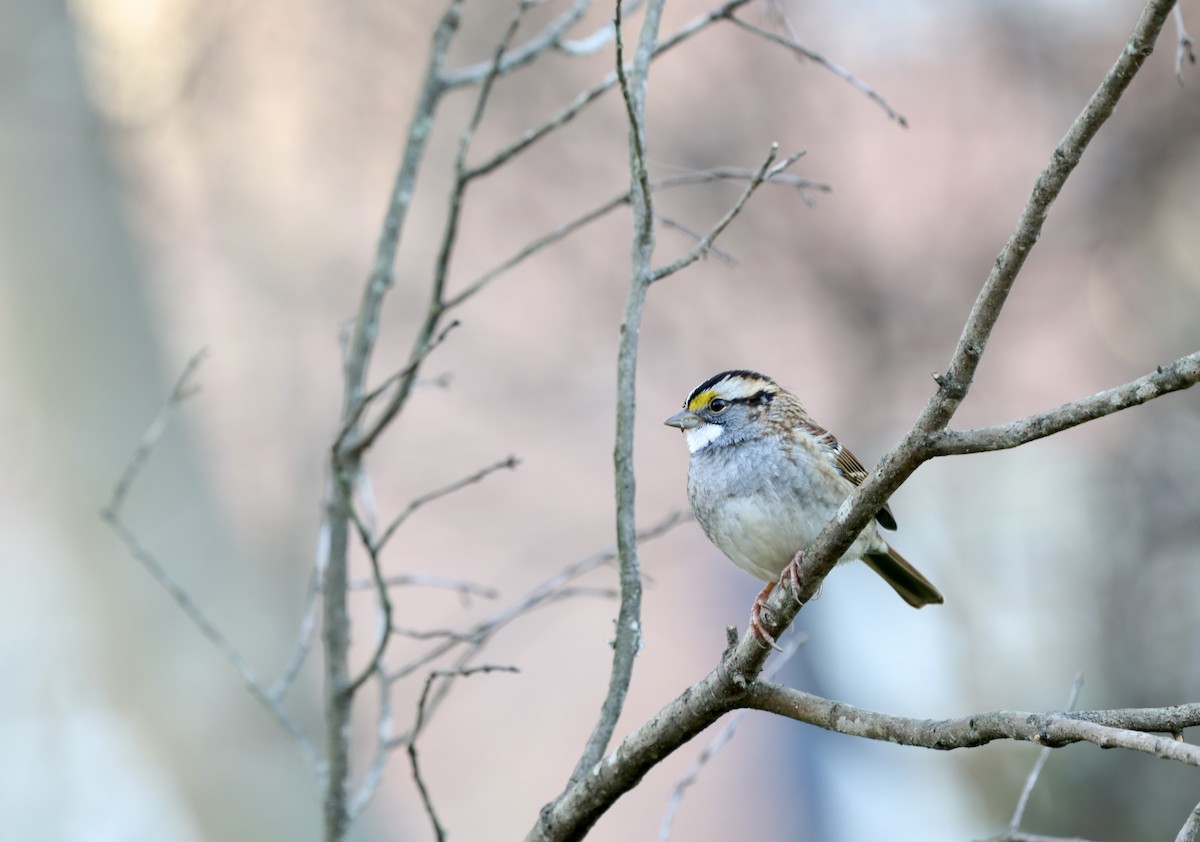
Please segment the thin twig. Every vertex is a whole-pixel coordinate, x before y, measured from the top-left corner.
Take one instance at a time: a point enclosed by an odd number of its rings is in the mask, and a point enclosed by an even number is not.
[[[486,272],[458,293],[446,300],[445,309],[449,310],[460,305],[498,277],[511,270],[528,258],[622,206],[629,204],[631,193],[627,190],[594,208],[530,242],[511,257]],[[711,169],[681,174],[649,182],[651,191],[724,180],[748,181],[754,177],[755,171],[733,167],[718,167]],[[812,206],[814,202],[810,191],[828,193],[833,189],[827,184],[804,179],[789,173],[776,173],[768,176],[766,182],[797,188],[806,204]]]
[[[467,633],[446,629],[419,630],[393,625],[391,629],[392,634],[420,641],[431,640],[451,640],[457,642],[470,642],[476,639]]]
[[[565,54],[578,57],[594,54],[614,38],[614,28],[610,25],[605,25],[597,28],[592,34],[578,39],[561,41],[556,47]],[[624,0],[621,4],[621,16],[626,18],[643,4],[646,0]]]
[[[107,519],[109,515],[115,518],[123,507],[126,497],[159,441],[168,428],[177,409],[186,400],[198,392],[198,388],[191,381],[207,355],[207,349],[201,349],[190,358],[169,394],[163,407],[143,435],[138,446],[114,487],[110,500],[103,514]]]
[[[1181,7],[1176,3],[1173,12],[1177,35],[1177,45],[1175,59],[1175,72],[1179,85],[1184,86],[1183,65],[1185,59],[1191,64],[1195,65],[1197,60],[1193,42],[1186,30]]]
[[[457,592],[465,599],[473,595],[489,599],[496,599],[500,593],[494,588],[466,580],[432,574],[412,573],[410,574],[398,574],[384,577],[384,584],[389,587],[418,586],[452,590]],[[349,581],[349,589],[360,590],[377,586],[373,579],[358,578]]]
[[[426,706],[432,683],[439,678],[448,681],[456,677],[466,677],[483,673],[499,672],[518,673],[518,668],[511,666],[483,665],[475,667],[453,670],[442,670],[431,672],[426,679],[418,704],[411,738],[408,740],[407,749],[413,778],[434,831],[435,838],[440,842],[446,839],[446,833],[438,818],[427,787],[421,774],[416,745],[418,736],[426,724]]]
[[[382,670],[382,664],[390,639],[390,631],[392,624],[393,608],[382,568],[380,553],[375,545],[371,528],[365,523],[351,501],[347,507],[351,522],[356,529],[360,542],[367,551],[375,593],[379,605],[376,642],[371,657],[356,677],[350,678],[348,669],[345,686],[341,695],[351,699],[372,675]],[[350,501],[350,489],[343,489],[343,495]],[[344,590],[348,590],[349,584],[348,579],[343,586]]]
[[[413,499],[398,516],[397,515],[374,544],[375,551],[380,551],[400,526],[415,512],[423,506],[456,492],[468,486],[479,482],[491,474],[504,469],[513,470],[520,464],[517,458],[511,455],[504,459],[485,467],[465,477]]]
[[[789,18],[784,15],[781,19],[789,31],[789,35],[785,36],[760,28],[741,19],[730,13],[726,17],[734,24],[746,31],[789,49],[798,55],[821,65],[854,87],[885,110],[888,116],[904,128],[908,126],[906,118],[888,104],[886,100],[873,88],[821,53],[804,46],[798,42],[794,29]]]
[[[147,429],[113,489],[109,502],[100,515],[126,547],[129,552],[172,598],[192,623],[220,654],[237,670],[249,692],[297,743],[321,785],[325,782],[326,768],[310,738],[291,717],[283,703],[283,692],[268,691],[253,668],[156,557],[144,546],[122,518],[121,511],[130,492],[182,402],[197,392],[192,380],[206,355],[202,349],[189,360],[161,409]]]
[[[656,211],[653,218],[664,227],[678,232],[695,243],[703,243],[706,237],[683,224]],[[706,255],[710,254],[726,265],[732,266],[737,264],[737,260],[730,254],[710,243],[705,250]]]
[[[591,0],[575,0],[572,6],[551,22],[541,31],[522,44],[511,49],[506,47],[498,61],[487,61],[443,73],[441,82],[449,89],[485,82],[490,77],[504,76],[532,62],[553,49],[558,49],[562,43],[565,33],[581,19],[591,4]],[[521,0],[524,6],[534,5],[530,0]]]
[[[465,641],[486,640],[514,620],[558,598],[558,594],[571,592],[569,586],[576,579],[617,558],[616,547],[610,547],[590,555],[559,570],[502,610],[472,627],[461,635]],[[390,682],[398,681],[445,655],[459,645],[457,641],[445,641],[388,676]],[[661,536],[680,524],[692,519],[691,512],[674,512],[654,525],[638,532],[638,542],[645,542]]]
[[[269,691],[270,698],[281,700],[292,687],[310,652],[315,630],[319,595],[319,586],[320,576],[315,566],[307,584],[304,607],[298,629],[297,639],[293,652],[279,678]]]
[[[390,753],[387,748],[390,740],[393,726],[393,717],[390,694],[391,688],[385,678],[381,669],[377,669],[375,676],[380,690],[378,718],[376,728],[376,749],[370,766],[353,797],[348,808],[349,819],[352,823],[367,805],[381,782],[387,759]]]
[[[618,84],[617,73],[613,71],[606,75],[600,82],[581,92],[570,102],[539,124],[526,130],[520,137],[495,152],[492,157],[477,165],[470,171],[473,176],[483,175],[496,169],[552,132],[568,123],[589,105]],[[728,1],[687,23],[669,37],[658,42],[654,49],[653,58],[657,58],[671,48],[680,44],[717,22],[726,18],[739,8],[747,4],[751,0],[726,0]]]
[[[430,299],[422,324],[414,341],[410,358],[415,364],[428,354],[428,347],[436,335],[440,321],[445,311],[445,291],[451,259],[454,253],[466,190],[477,174],[467,167],[466,159],[499,75],[503,55],[518,29],[529,4],[526,0],[520,0],[507,28],[495,51],[489,72],[482,82],[470,120],[460,136],[454,164],[454,180],[441,242],[435,264]],[[354,444],[355,452],[362,452],[369,448],[400,412],[407,401],[416,380],[418,366],[410,363],[410,373],[400,378],[395,391],[377,418],[363,431]]]
[[[444,342],[448,335],[462,324],[457,320],[453,320],[444,327],[430,342],[418,349],[410,358],[405,367],[389,376],[376,387],[359,399],[344,422],[335,440],[334,448],[341,448],[345,443],[349,435],[354,432],[363,415],[370,405],[394,385],[398,385],[411,377],[415,380],[415,376],[420,366],[431,353]]]
[[[376,672],[382,673],[382,664],[393,628],[393,609],[388,590],[391,580],[383,574],[380,556],[385,543],[411,514],[423,506],[481,480],[495,471],[505,468],[513,469],[518,464],[516,458],[511,456],[469,476],[413,500],[385,531],[381,538],[375,539],[372,530],[361,518],[353,506],[349,507],[350,517],[358,532],[361,543],[367,551],[371,569],[373,583],[379,603],[379,629],[372,656],[357,677],[350,680],[346,692],[352,695]],[[465,592],[459,586],[460,593]]]
[[[1018,832],[1025,811],[1030,797],[1042,770],[1046,763],[1052,750],[1050,747],[1044,747],[1039,754],[1026,780],[1019,797],[1008,827],[1009,833],[1014,834]],[[1073,683],[1065,710],[1070,711],[1074,710],[1083,682],[1083,675],[1081,671],[1076,676]]]
[[[651,283],[659,281],[687,267],[707,254],[712,244],[742,210],[750,198],[769,177],[783,172],[802,155],[803,151],[795,153],[772,169],[772,165],[778,152],[778,143],[773,143],[764,162],[755,172],[737,201],[693,250],[668,265],[655,270],[651,275]]]
[[[673,788],[662,817],[657,842],[665,842],[669,839],[672,827],[686,791],[696,782],[707,763],[733,738],[742,719],[750,712],[746,709],[739,709],[731,714],[725,726],[709,743]],[[806,635],[796,633],[776,659],[772,660],[762,674],[766,680],[773,679],[806,641]],[[736,628],[732,632],[736,636]]]

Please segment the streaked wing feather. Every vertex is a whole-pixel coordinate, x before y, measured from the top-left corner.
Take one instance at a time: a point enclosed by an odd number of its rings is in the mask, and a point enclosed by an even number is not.
[[[817,424],[808,417],[797,424],[814,437],[817,441],[833,458],[834,465],[839,473],[855,486],[859,486],[870,473],[848,448],[844,447],[832,433]],[[885,504],[877,514],[876,519],[883,528],[895,531],[897,524],[889,506]]]

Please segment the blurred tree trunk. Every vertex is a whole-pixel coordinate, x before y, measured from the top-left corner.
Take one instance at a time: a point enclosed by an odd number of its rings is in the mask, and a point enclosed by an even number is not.
[[[71,21],[62,1],[0,0],[0,383],[0,436],[4,452],[0,496],[6,526],[0,568],[8,585],[0,590],[0,630],[9,641],[29,641],[3,650],[3,674],[21,676],[0,697],[0,809],[7,816],[4,837],[46,840],[90,838],[159,839],[310,838],[318,825],[312,787],[298,754],[238,687],[237,676],[136,563],[96,516],[142,433],[167,394],[172,372],[164,374],[136,252],[123,216],[119,178],[106,154],[104,128],[86,97]],[[241,573],[186,438],[187,423],[177,426],[153,455],[153,470],[131,497],[130,520],[202,605],[215,603],[214,591],[239,589]],[[274,751],[295,752],[295,775],[284,781],[262,773]],[[303,801],[305,809],[273,809],[284,798]],[[237,641],[239,624],[225,622]]]

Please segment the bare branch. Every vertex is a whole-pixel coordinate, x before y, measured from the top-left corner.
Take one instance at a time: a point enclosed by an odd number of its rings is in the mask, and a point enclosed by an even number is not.
[[[413,574],[400,574],[384,577],[384,584],[389,587],[419,586],[452,590],[458,592],[465,600],[473,595],[493,600],[499,595],[497,589],[469,581],[431,574],[411,573]],[[356,590],[377,587],[374,579],[352,579],[349,584],[349,589]]]
[[[207,355],[207,350],[201,349],[189,359],[162,408],[142,437],[129,462],[115,485],[108,504],[101,515],[107,520],[117,518],[131,487],[146,464],[152,451],[168,428],[176,411],[183,401],[196,394],[199,388],[192,384],[193,377]]]
[[[1180,7],[1177,3],[1173,10],[1173,14],[1177,35],[1177,45],[1175,59],[1175,73],[1180,86],[1184,85],[1183,66],[1185,59],[1191,64],[1195,65],[1197,60],[1193,42],[1188,34],[1184,24],[1183,15]]]
[[[377,669],[375,675],[380,691],[378,719],[376,729],[376,749],[370,766],[352,800],[348,809],[349,821],[353,822],[367,805],[381,782],[387,759],[390,753],[388,746],[391,737],[393,722],[389,684],[386,680],[381,669]]]
[[[317,777],[319,784],[324,785],[327,772],[326,767],[309,737],[291,717],[281,699],[287,685],[268,691],[254,669],[154,555],[144,546],[122,518],[121,511],[134,484],[169,425],[180,404],[198,391],[191,381],[207,353],[202,350],[189,360],[161,409],[142,437],[129,462],[115,485],[108,504],[99,514],[126,547],[129,552],[172,598],[195,627],[238,672],[249,692],[297,743]]]
[[[1200,837],[1200,804],[1197,804],[1180,830],[1176,838],[1175,842],[1196,842]]]
[[[649,1],[629,74],[625,72],[621,26],[621,3],[617,1],[615,22],[616,68],[628,118],[629,154],[633,219],[632,267],[621,325],[617,364],[616,423],[614,466],[617,541],[621,598],[613,644],[613,658],[608,687],[599,716],[571,776],[571,784],[581,780],[605,752],[622,711],[637,654],[641,647],[641,613],[642,583],[637,545],[635,511],[635,480],[633,456],[638,339],[650,277],[655,239],[652,202],[646,164],[645,93],[664,0]]]
[[[414,512],[426,505],[480,481],[499,470],[514,470],[519,463],[515,456],[510,455],[505,459],[485,467],[468,476],[416,498],[409,502],[403,511],[393,520],[374,544],[374,551],[379,552],[395,532]]]
[[[620,207],[630,203],[630,192],[626,191],[532,241],[507,260],[486,272],[456,295],[446,300],[445,309],[449,310],[460,305],[502,274],[514,268],[528,258]],[[748,181],[755,177],[755,171],[733,167],[720,167],[682,174],[649,182],[652,192],[675,187],[725,180]],[[767,175],[766,182],[797,188],[806,204],[810,206],[814,204],[811,191],[828,193],[832,189],[829,185],[781,172]]]
[[[415,189],[416,177],[423,160],[436,109],[446,90],[441,80],[445,58],[450,44],[460,25],[463,0],[451,0],[435,31],[429,57],[401,163],[388,205],[371,273],[365,286],[346,357],[343,419],[349,418],[360,400],[366,373],[378,334],[383,302],[394,281],[394,264],[401,236]]]
[[[469,633],[460,632],[447,629],[437,629],[427,630],[411,629],[393,625],[391,630],[393,634],[419,641],[438,639],[451,640],[457,642],[472,642],[476,639]]]
[[[663,227],[677,232],[695,243],[701,244],[705,243],[705,235],[702,235],[683,224],[656,211],[653,218]],[[709,243],[704,251],[704,256],[711,255],[730,267],[737,264],[736,259],[730,254]]]
[[[281,700],[294,683],[310,652],[316,624],[316,619],[319,596],[319,583],[320,579],[318,571],[314,567],[306,591],[305,604],[298,630],[296,643],[293,652],[279,678],[269,691],[269,695],[272,699]]]
[[[379,552],[374,543],[371,529],[362,519],[353,505],[349,488],[343,487],[343,495],[347,502],[346,509],[362,543],[367,552],[379,607],[377,639],[371,657],[357,677],[350,678],[347,664],[347,678],[341,694],[349,701],[372,675],[382,670],[382,663],[390,638],[393,608],[383,573]],[[342,584],[343,594],[349,589],[349,582],[345,579]]]
[[[347,604],[348,560],[352,519],[357,521],[349,492],[362,468],[363,444],[355,438],[363,406],[367,374],[378,337],[384,301],[394,282],[395,259],[432,128],[435,111],[446,91],[441,79],[447,52],[460,24],[463,0],[450,0],[435,30],[428,59],[397,175],[390,195],[371,271],[366,283],[345,354],[341,425],[330,452],[330,478],[326,489],[321,537],[322,554],[326,560],[322,573],[323,613],[323,638],[325,654],[325,726],[328,773],[323,802],[325,842],[341,842],[349,826],[350,730],[353,699],[349,669],[350,621]],[[410,374],[400,378],[390,406],[401,405],[417,376],[418,365],[436,332],[437,316],[427,315],[410,360]],[[381,602],[387,606],[386,588],[380,588]],[[380,636],[386,641],[386,626]]]
[[[750,712],[746,709],[738,709],[731,714],[725,726],[710,742],[696,759],[673,789],[661,820],[659,833],[657,838],[658,842],[665,842],[669,839],[672,827],[685,793],[698,779],[705,766],[733,737],[743,718]],[[763,673],[764,678],[768,680],[773,679],[806,641],[807,636],[797,633],[777,658],[773,660]],[[737,643],[737,630],[730,626],[732,648]]]
[[[590,35],[579,39],[561,41],[558,47],[563,53],[574,56],[580,56],[589,55],[597,52],[614,38],[614,28],[608,25],[600,27]],[[645,0],[623,0],[620,11],[623,18],[627,18],[630,14],[642,6]]]
[[[928,441],[932,455],[939,456],[1009,449],[1149,401],[1169,393],[1190,388],[1200,381],[1200,351],[1158,368],[1153,372],[1128,383],[1061,406],[1055,409],[1002,425],[960,431],[944,430],[931,436]]]
[[[509,623],[539,607],[561,598],[561,594],[570,594],[577,592],[569,587],[572,581],[617,558],[616,547],[610,547],[586,557],[556,572],[506,608],[463,633],[462,639],[474,642],[484,642]],[[402,679],[455,649],[459,641],[446,641],[388,676],[389,681],[394,682]],[[691,520],[691,512],[675,512],[649,528],[639,531],[637,541],[644,542],[659,537],[677,525]]]
[[[539,33],[524,43],[510,50],[506,49],[497,61],[483,62],[456,70],[445,72],[440,79],[448,90],[485,81],[490,77],[502,76],[531,63],[542,55],[562,45],[565,33],[581,19],[593,0],[575,0],[571,7],[551,22]],[[535,4],[530,0],[519,0],[524,7]]]
[[[986,840],[981,840],[981,842],[1089,842],[1091,841],[1080,837],[1060,837],[1007,831],[999,836],[990,837]]]
[[[518,673],[518,668],[511,666],[483,665],[469,668],[431,672],[427,678],[418,703],[415,721],[407,747],[413,779],[416,784],[435,834],[435,838],[441,842],[446,839],[446,833],[439,821],[426,785],[421,775],[416,744],[419,735],[426,723],[426,706],[432,684],[438,679],[448,682],[457,677],[466,677],[483,673],[499,672]]]
[[[572,101],[538,125],[528,129],[518,138],[495,153],[492,157],[470,170],[472,176],[483,175],[497,168],[553,131],[567,124],[585,108],[609,90],[617,86],[618,79],[615,71],[610,73],[594,86],[579,93]],[[726,18],[739,8],[747,4],[751,0],[726,0],[726,2],[686,24],[669,37],[659,42],[654,49],[653,59],[715,23]]]
[[[1009,825],[1009,834],[1017,834],[1030,797],[1042,770],[1048,759],[1051,751],[1050,747],[1044,747],[1035,762],[1020,794]],[[1075,678],[1069,696],[1066,711],[1073,711],[1083,684],[1083,675],[1081,671]]]
[[[888,104],[884,98],[870,86],[821,53],[800,44],[790,20],[785,14],[780,17],[790,33],[785,36],[757,27],[731,14],[727,15],[727,19],[746,31],[784,47],[801,57],[822,65],[837,76],[850,84],[884,109],[888,116],[904,128],[908,127],[906,118]]]
[[[745,705],[844,734],[899,744],[942,750],[976,747],[998,740],[1024,741],[1055,748],[1078,742],[1090,742],[1103,748],[1122,748],[1200,767],[1200,746],[1178,742],[1166,734],[1200,724],[1200,703],[1159,708],[1045,713],[1002,711],[979,713],[958,719],[929,720],[878,713],[760,680],[747,688]]]
[[[499,74],[503,54],[514,36],[529,5],[528,0],[521,0],[494,54],[490,71],[482,82],[471,118],[460,136],[454,166],[455,178],[451,191],[446,223],[435,266],[429,305],[410,354],[409,373],[399,379],[395,392],[379,416],[354,444],[355,452],[365,452],[400,412],[406,402],[415,382],[420,360],[427,356],[445,309],[445,289],[451,260],[456,242],[466,188],[478,175],[467,168],[466,158]]]
[[[338,449],[342,448],[350,434],[354,432],[363,415],[370,405],[394,385],[405,383],[411,378],[414,385],[419,367],[432,352],[443,343],[449,334],[461,324],[457,319],[449,323],[429,342],[415,351],[404,368],[392,374],[374,389],[362,396],[343,423],[341,430],[335,440],[334,447]]]
[[[802,155],[803,151],[795,153],[773,168],[771,166],[778,152],[778,143],[773,143],[764,162],[753,175],[739,199],[692,251],[672,263],[653,272],[650,279],[651,283],[659,281],[685,268],[706,254],[715,240],[741,211],[751,196],[769,177],[783,172]]]

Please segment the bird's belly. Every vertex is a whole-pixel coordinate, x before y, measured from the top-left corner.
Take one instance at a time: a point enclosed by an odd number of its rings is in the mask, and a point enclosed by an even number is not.
[[[741,568],[763,581],[774,581],[799,550],[808,546],[824,525],[824,519],[819,521],[801,508],[790,509],[784,517],[779,517],[779,503],[755,495],[751,496],[727,498],[718,505],[719,511],[706,529],[710,540]]]
[[[787,477],[773,476],[759,464],[750,469],[704,472],[707,482],[698,482],[694,475],[689,475],[689,496],[698,519],[709,539],[739,567],[762,581],[775,581],[797,552],[804,549],[815,539],[842,501],[832,490],[814,483],[804,473]],[[860,558],[878,534],[871,524],[839,561]],[[723,476],[725,482],[711,482],[713,476]]]

